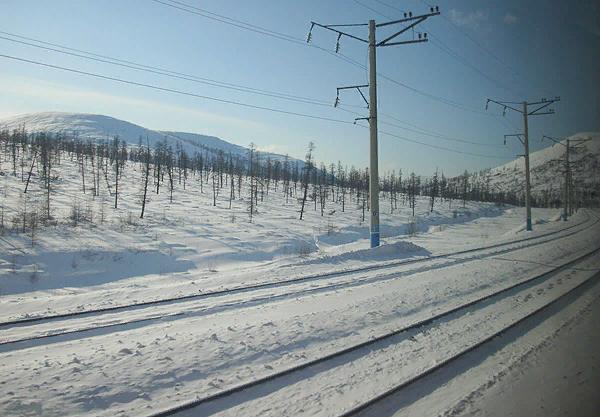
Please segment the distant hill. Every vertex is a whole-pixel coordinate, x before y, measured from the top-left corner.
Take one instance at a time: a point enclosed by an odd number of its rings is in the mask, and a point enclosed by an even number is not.
[[[566,148],[567,140],[565,139],[558,144],[530,154],[531,193],[539,205],[546,205],[552,202],[562,202],[564,193],[565,175]],[[598,200],[600,196],[600,133],[591,133],[579,133],[570,137],[571,145],[569,161],[575,191],[583,199],[593,198]],[[523,196],[525,191],[525,159],[521,157],[513,161],[493,169],[483,171],[475,175],[476,180],[484,182],[488,179],[493,189],[512,193],[518,196]],[[577,142],[581,140],[588,140],[584,142]]]
[[[43,112],[17,116],[0,120],[0,129],[18,129],[24,126],[30,134],[42,132],[77,134],[83,140],[101,141],[112,138],[117,135],[131,146],[137,146],[140,136],[154,147],[158,141],[166,140],[175,150],[177,143],[191,155],[197,152],[215,152],[222,149],[226,154],[238,155],[245,158],[247,149],[212,136],[184,132],[156,131],[108,116],[79,113],[51,112]],[[546,206],[552,203],[559,203],[563,200],[566,139],[560,143],[537,152],[530,153],[532,195],[539,205]],[[600,198],[600,133],[580,133],[568,138],[573,140],[590,139],[571,150],[570,161],[576,191],[584,198]],[[471,174],[471,183],[488,184],[496,192],[501,191],[515,195],[519,199],[523,199],[525,188],[524,157],[501,166]],[[284,155],[261,152],[261,159],[284,160]],[[290,158],[290,162],[294,163],[298,159]],[[300,168],[305,164],[299,160]]]
[[[24,126],[29,134],[42,132],[76,134],[83,140],[101,141],[110,140],[117,135],[131,146],[138,146],[140,135],[146,144],[146,138],[153,149],[158,141],[166,140],[175,149],[178,142],[188,154],[192,155],[196,152],[214,152],[221,149],[228,155],[230,151],[233,156],[239,155],[245,157],[247,148],[224,141],[216,137],[192,133],[161,131],[156,131],[122,120],[107,116],[81,113],[53,112],[39,112],[41,113],[26,114],[0,120],[0,129],[14,130]],[[286,156],[260,151],[261,159],[265,159],[269,157],[274,161],[279,159],[282,163]],[[290,157],[290,163],[297,160]],[[300,166],[305,165],[299,159]]]

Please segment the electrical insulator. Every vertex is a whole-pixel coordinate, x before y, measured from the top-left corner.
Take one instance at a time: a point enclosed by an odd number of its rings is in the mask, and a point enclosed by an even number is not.
[[[404,18],[407,18],[407,13],[404,13]]]
[[[335,49],[335,52],[338,53],[340,48],[340,42],[339,42],[342,35],[341,32],[338,37]]]
[[[339,97],[336,97],[334,104],[334,108],[338,107],[339,103]]]
[[[430,9],[431,13],[435,12],[434,11],[434,9],[432,6]]]
[[[412,12],[409,12],[409,17],[413,18],[412,17]]]
[[[489,101],[485,103],[487,104],[486,105],[485,110],[488,110]]]
[[[503,116],[505,116],[506,110],[507,107],[505,106],[503,110]]]
[[[504,140],[504,145],[506,145],[506,137]]]
[[[422,35],[420,32],[418,35],[419,39],[423,38],[422,37]]]
[[[427,36],[427,33],[424,33],[424,37],[426,40]]]
[[[310,42],[312,38],[312,31],[315,25],[315,23],[311,23],[311,27],[307,36],[307,43],[311,43]]]
[[[439,12],[439,6],[436,6],[436,12]]]

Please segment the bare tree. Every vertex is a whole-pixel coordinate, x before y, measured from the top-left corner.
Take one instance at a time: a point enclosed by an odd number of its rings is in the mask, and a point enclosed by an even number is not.
[[[151,152],[150,150],[148,136],[147,138],[147,143],[146,150],[142,158],[139,158],[144,162],[142,173],[143,194],[142,197],[142,206],[140,218],[143,219],[145,208],[148,202],[147,197],[148,185],[150,174]],[[140,145],[142,141],[141,134],[140,137]]]
[[[435,200],[436,196],[437,197],[439,190],[438,168],[436,166],[436,170],[430,184],[430,212],[433,212]]]
[[[249,146],[247,150],[248,167],[249,187],[249,196],[250,198],[247,204],[247,209],[249,213],[249,221],[252,223],[253,215],[256,211],[257,199],[258,194],[257,171],[258,165],[257,161],[258,157],[258,153],[256,145],[252,142]]]
[[[308,190],[310,182],[311,176],[311,172],[314,166],[313,153],[315,147],[312,141],[309,143],[308,152],[305,158],[305,165],[302,169],[303,173],[302,180],[303,196],[300,200],[301,205],[300,216],[300,220],[302,220],[305,206],[308,195]]]
[[[469,173],[466,169],[461,177],[462,183],[462,191],[463,207],[465,207],[468,196],[469,177]]]

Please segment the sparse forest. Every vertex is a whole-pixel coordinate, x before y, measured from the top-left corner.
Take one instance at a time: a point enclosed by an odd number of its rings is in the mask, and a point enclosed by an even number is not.
[[[157,142],[153,149],[143,137],[133,146],[116,135],[103,141],[82,140],[77,134],[28,133],[26,127],[0,130],[1,161],[0,166],[1,174],[19,177],[22,183],[22,194],[18,212],[7,217],[3,206],[0,221],[1,228],[29,229],[33,235],[38,226],[52,224],[58,221],[91,222],[93,209],[89,203],[84,207],[78,200],[74,200],[68,219],[57,219],[53,214],[53,200],[60,192],[61,167],[66,159],[77,165],[81,183],[80,190],[82,196],[110,198],[117,209],[122,193],[136,194],[140,212],[134,216],[142,218],[152,202],[152,195],[168,193],[169,202],[173,202],[175,188],[184,191],[195,186],[203,193],[211,193],[214,207],[218,204],[218,195],[228,195],[229,209],[233,200],[244,198],[250,223],[259,211],[261,203],[272,193],[283,193],[286,202],[297,201],[300,221],[306,211],[311,209],[323,216],[331,210],[344,210],[348,204],[355,204],[362,211],[362,222],[369,210],[368,169],[349,168],[341,161],[328,167],[323,163],[315,163],[315,146],[311,141],[304,163],[293,161],[286,155],[283,161],[262,157],[255,144],[250,144],[246,156],[227,154],[222,150],[207,150],[189,155],[181,144],[177,143],[175,148],[165,140]],[[490,169],[475,173],[465,172],[458,177],[448,178],[437,168],[431,177],[421,177],[412,172],[403,176],[402,170],[382,173],[380,181],[382,207],[388,207],[389,214],[402,209],[410,210],[414,217],[415,199],[420,196],[429,196],[431,212],[438,205],[454,201],[476,201],[520,205],[524,204],[523,192],[507,192],[491,185]],[[549,189],[533,197],[533,205],[545,207],[559,206],[561,201],[560,190]],[[138,178],[139,189],[124,189],[119,185],[125,172]],[[43,192],[43,201],[36,205],[28,201],[27,195],[35,185]],[[104,199],[98,217],[101,222],[106,216]],[[583,203],[586,193],[579,191],[579,204]]]

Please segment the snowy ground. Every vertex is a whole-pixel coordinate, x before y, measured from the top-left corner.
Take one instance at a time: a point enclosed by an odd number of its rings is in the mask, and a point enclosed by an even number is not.
[[[83,329],[140,318],[137,323],[0,346],[0,415],[36,415],[143,416],[229,388],[366,340],[552,268],[599,246],[597,225],[592,230],[526,250],[502,254],[483,254],[477,259],[452,256],[381,270],[364,270],[345,275],[226,295],[33,325],[0,328],[0,343],[30,336],[39,337],[63,329]],[[330,202],[323,217],[310,206],[304,222],[298,220],[296,201],[286,203],[280,192],[266,195],[253,222],[249,224],[244,202],[236,199],[229,210],[227,190],[223,190],[214,207],[210,188],[201,194],[197,183],[188,184],[187,190],[178,189],[170,205],[166,195],[154,196],[144,220],[138,220],[135,195],[122,195],[119,210],[110,209],[109,196],[92,200],[79,191],[77,172],[65,176],[54,199],[56,226],[38,231],[33,247],[30,232],[5,234],[1,239],[0,272],[0,322],[135,303],[339,271],[347,271],[375,264],[422,258],[538,235],[583,222],[589,216],[582,210],[567,222],[558,222],[559,210],[534,210],[534,232],[524,232],[524,209],[475,203],[444,202],[429,214],[426,199],[419,200],[415,227],[407,206],[390,213],[389,201],[381,199],[382,247],[369,249],[367,224],[362,223],[356,203],[347,202],[344,214],[340,205]],[[310,390],[295,384],[243,404],[226,404],[219,415],[332,415],[379,388],[417,371],[459,345],[458,340],[470,340],[492,324],[504,322],[567,289],[599,270],[598,260],[592,258],[586,266],[542,285],[488,310],[483,321],[468,321],[439,330],[420,354],[409,340],[398,345],[396,354],[360,366],[342,375],[357,374],[343,385],[326,385],[327,377],[319,375],[316,382],[325,384],[317,397],[308,395]],[[25,201],[18,178],[2,177],[6,219]],[[94,224],[67,225],[67,216],[75,200],[94,208]],[[124,189],[139,189],[132,170]],[[39,204],[41,191],[35,189],[27,204]],[[403,357],[402,376],[391,357]],[[482,330],[466,335],[462,332],[471,327]],[[373,377],[379,367],[383,377]]]
[[[377,407],[362,414],[361,417],[440,416],[482,417],[528,416],[541,417],[567,416],[588,417],[597,416],[600,405],[598,394],[600,387],[600,322],[596,319],[600,313],[600,277],[597,273],[593,281],[556,306],[510,331],[483,348],[478,349],[447,368],[428,377],[421,385],[388,399]]]

